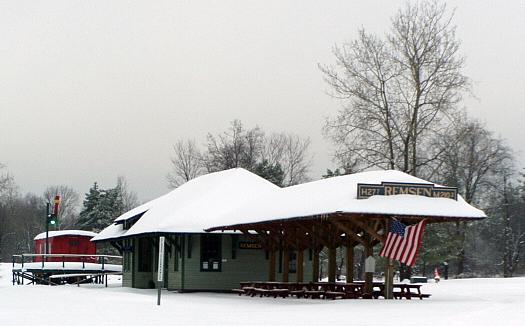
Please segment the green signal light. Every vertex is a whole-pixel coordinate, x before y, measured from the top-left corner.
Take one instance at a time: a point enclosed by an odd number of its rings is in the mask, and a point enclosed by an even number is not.
[[[51,225],[55,225],[56,223],[56,221],[55,220],[51,220],[50,223]]]

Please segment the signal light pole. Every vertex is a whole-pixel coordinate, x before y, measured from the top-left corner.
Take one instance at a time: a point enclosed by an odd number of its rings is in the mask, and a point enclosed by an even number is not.
[[[46,237],[45,254],[47,255],[49,252],[49,232],[50,216],[51,218],[50,211],[50,202],[46,203]],[[46,255],[46,260],[47,260],[47,256]]]
[[[53,225],[55,226],[55,228],[58,223],[58,215],[60,203],[60,196],[56,195],[54,199],[54,204],[53,213],[50,212],[50,207],[51,205],[48,201],[46,204],[46,236],[45,255],[49,254],[49,225]],[[46,259],[47,261],[47,257],[46,255]]]

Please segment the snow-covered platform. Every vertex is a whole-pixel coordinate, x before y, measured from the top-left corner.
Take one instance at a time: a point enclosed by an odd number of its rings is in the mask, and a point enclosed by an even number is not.
[[[41,272],[58,271],[66,273],[81,272],[89,273],[94,272],[99,272],[103,271],[108,272],[122,272],[122,265],[110,264],[85,263],[79,262],[46,262],[43,264],[40,262],[34,262],[30,263],[25,263],[22,267],[22,264],[14,264],[12,270],[22,272]]]
[[[72,283],[79,283],[94,280],[102,282],[102,276],[122,274],[122,265],[106,263],[109,259],[123,259],[119,256],[100,255],[52,254],[47,255],[29,254],[24,255],[14,255],[12,266],[12,280],[13,284],[24,284],[24,280],[34,284],[48,284],[57,285],[65,282]],[[26,262],[25,259],[41,258],[39,262]],[[45,261],[48,259],[54,259],[54,261]],[[80,261],[67,261],[69,260],[82,260]],[[97,261],[101,263],[95,263],[91,261]]]

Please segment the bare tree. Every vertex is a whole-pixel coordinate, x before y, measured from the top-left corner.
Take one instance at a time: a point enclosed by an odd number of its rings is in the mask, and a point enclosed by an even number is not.
[[[213,172],[233,168],[241,167],[250,170],[254,169],[262,150],[264,141],[264,132],[257,126],[251,129],[246,130],[240,120],[233,120],[229,130],[216,136],[208,133],[207,140],[207,151],[204,157],[205,166],[208,172]]]
[[[52,206],[53,200],[56,195],[60,196],[61,200],[58,218],[60,222],[58,227],[61,229],[67,229],[75,225],[78,217],[78,212],[80,205],[80,198],[79,194],[75,190],[70,187],[66,185],[56,185],[47,187],[43,194],[44,202],[49,202]]]
[[[310,140],[309,138],[301,138],[296,135],[288,134],[286,137],[286,142],[284,160],[282,163],[283,169],[286,175],[286,183],[288,186],[302,183],[309,180],[308,174],[312,158],[309,154]]]
[[[0,203],[6,201],[16,193],[16,185],[15,185],[13,177],[6,171],[6,167],[1,162],[0,164]]]
[[[204,169],[202,156],[194,140],[179,140],[173,147],[174,154],[171,158],[172,170],[167,176],[168,183],[170,188],[175,188],[192,179],[202,174]]]
[[[442,153],[436,161],[437,167],[435,178],[448,185],[457,187],[465,200],[471,204],[478,204],[483,199],[482,195],[495,188],[500,182],[499,178],[502,171],[506,171],[514,159],[512,151],[502,139],[496,137],[480,122],[473,120],[462,120],[450,133],[440,139],[440,143],[436,143],[435,147],[444,148]]]
[[[0,259],[7,258],[6,252],[10,250],[9,244],[17,241],[18,235],[13,229],[13,215],[16,198],[17,200],[18,194],[17,187],[12,176],[7,172],[4,165],[0,163]]]
[[[481,205],[496,193],[500,193],[504,190],[498,188],[501,184],[501,175],[506,174],[514,159],[511,150],[502,139],[496,137],[481,123],[473,120],[469,120],[463,117],[447,135],[440,138],[432,147],[442,149],[440,155],[432,163],[434,167],[433,179],[447,185],[458,187],[459,192],[468,203]],[[457,275],[464,274],[469,256],[466,251],[469,242],[468,238],[471,226],[465,222],[457,222],[452,236],[455,240],[454,245],[454,258],[457,262]]]
[[[396,67],[387,49],[388,45],[377,37],[368,33],[364,30],[359,30],[359,38],[340,47],[336,46],[333,51],[336,59],[336,66],[320,66],[327,82],[333,89],[333,96],[344,100],[344,106],[339,112],[336,118],[329,120],[325,126],[325,132],[337,146],[336,155],[337,159],[354,157],[360,162],[363,169],[372,166],[394,169],[398,160],[397,152],[394,148],[399,141],[399,135],[394,130],[397,91],[395,87],[395,80],[401,73]]]
[[[309,169],[311,165],[311,156],[309,155],[310,139],[301,137],[295,134],[275,133],[265,139],[264,148],[262,152],[262,159],[267,161],[272,165],[279,165],[282,169],[284,173],[284,185],[289,186],[303,183],[309,180],[308,175]]]
[[[514,186],[510,180],[512,173],[510,169],[501,174],[502,182],[502,194],[500,211],[502,219],[502,225],[503,229],[502,236],[502,240],[503,247],[502,256],[503,277],[512,277],[518,269],[522,257],[522,252],[525,247],[525,181],[519,186]]]
[[[120,198],[122,205],[122,211],[119,213],[121,214],[134,208],[140,204],[137,194],[133,191],[129,189],[128,182],[124,176],[119,176],[117,179],[117,185],[115,189],[117,189],[119,193]]]
[[[245,128],[241,121],[234,120],[227,131],[217,135],[208,134],[206,148],[202,154],[193,141],[179,141],[174,147],[175,155],[172,159],[172,171],[168,176],[168,180],[173,188],[205,172],[213,172],[240,167],[260,175],[280,186],[286,186],[298,184],[308,180],[308,173],[311,163],[311,155],[309,154],[310,138],[302,138],[298,135],[287,133],[276,133],[266,136],[264,131],[257,126],[250,129]]]
[[[445,3],[423,1],[425,2],[408,3],[392,19],[392,28],[384,39],[361,30],[357,39],[334,49],[336,66],[319,66],[331,88],[334,96],[344,100],[344,106],[335,118],[327,121],[324,131],[337,147],[336,157],[358,161],[361,169],[373,167],[396,169],[415,175],[434,160],[435,153],[426,151],[427,146],[436,138],[443,135],[455,117],[457,103],[461,100],[461,96],[469,87],[468,79],[462,74],[464,59],[459,53],[459,43],[455,36],[455,26],[451,23],[453,15],[447,15]]]
[[[31,194],[22,197],[16,193],[9,201],[0,204],[0,258],[7,259],[11,255],[17,253],[31,253],[33,245],[33,237],[44,229],[45,224],[44,203],[41,197]]]

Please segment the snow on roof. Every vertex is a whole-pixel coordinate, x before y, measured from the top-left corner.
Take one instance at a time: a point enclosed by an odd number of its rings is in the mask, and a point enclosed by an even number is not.
[[[329,178],[284,188],[279,192],[274,192],[258,200],[236,210],[235,214],[229,216],[222,222],[221,226],[274,220],[334,213],[338,212],[347,213],[429,216],[441,216],[476,219],[486,217],[484,213],[468,204],[459,195],[457,200],[441,198],[433,198],[411,195],[373,196],[367,199],[357,199],[357,183],[380,184],[384,182],[427,184],[432,185],[432,183],[396,170],[382,170],[365,172]],[[434,184],[435,188],[443,186]]]
[[[165,195],[140,206],[118,217],[114,222],[120,222],[142,213],[142,217],[128,230],[123,230],[123,224],[114,224],[103,230],[93,241],[107,240],[113,238],[149,233],[176,232],[186,232],[190,233],[201,232],[208,227],[221,224],[224,219],[235,211],[238,206],[274,191],[281,190],[278,186],[256,175],[241,168],[237,168],[204,175],[189,181]]]
[[[124,225],[121,223],[113,223],[101,231],[98,235],[91,239],[91,241],[105,240],[119,238],[125,236],[127,230],[124,230],[123,227]]]
[[[357,199],[357,183],[381,184],[382,182],[434,184],[399,171],[390,170],[365,172],[319,180],[285,188],[280,188],[244,169],[233,169],[202,176],[190,181],[169,193],[152,201],[146,213],[127,231],[123,230],[121,225],[113,225],[102,231],[93,241],[147,233],[200,232],[218,226],[227,226],[282,219],[328,214],[339,212],[348,213],[424,216],[438,216],[471,219],[485,218],[485,214],[467,203],[459,195],[457,200],[442,198],[433,198],[411,195],[373,196],[367,199]],[[124,216],[131,217],[143,212],[138,207],[133,213],[126,213],[116,220],[121,220]],[[434,183],[435,188],[441,186]]]
[[[157,203],[163,200],[164,197],[168,196],[171,192],[169,193],[164,195],[140,205],[121,215],[115,220],[115,222],[124,221],[134,217],[147,211],[148,210]]]
[[[53,237],[64,236],[86,236],[93,237],[97,236],[97,233],[81,230],[62,230],[58,231],[49,231],[49,238]],[[46,232],[44,232],[39,234],[33,239],[36,240],[45,239],[46,237]]]

